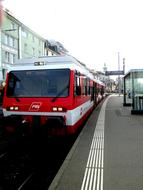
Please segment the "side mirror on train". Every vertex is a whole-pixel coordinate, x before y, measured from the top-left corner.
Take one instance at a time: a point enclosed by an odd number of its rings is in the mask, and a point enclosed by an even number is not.
[[[81,87],[80,86],[76,86],[76,94],[77,96],[81,95]]]

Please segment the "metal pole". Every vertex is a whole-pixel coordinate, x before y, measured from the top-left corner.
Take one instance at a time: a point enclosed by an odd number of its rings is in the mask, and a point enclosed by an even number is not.
[[[125,58],[123,58],[123,70],[125,76]]]
[[[21,59],[22,57],[22,52],[21,45],[22,47],[21,42],[21,26],[18,26],[18,59]]]
[[[120,90],[120,75],[118,75],[118,91],[120,97],[121,88]],[[120,53],[118,51],[118,71],[120,71]]]
[[[122,104],[126,105],[126,96],[127,98],[126,91],[126,83],[125,70],[125,58],[123,58],[123,72],[124,76],[123,83],[123,95],[124,99],[123,97],[124,103]]]
[[[2,0],[0,0],[0,79],[2,79],[3,81],[4,77],[3,73],[4,69],[3,71],[2,60],[2,29],[3,15],[3,7]]]
[[[20,32],[19,27],[18,25],[17,35],[18,33],[17,38],[18,36],[17,40],[18,44],[18,49],[17,47],[18,51],[18,59],[20,59]]]

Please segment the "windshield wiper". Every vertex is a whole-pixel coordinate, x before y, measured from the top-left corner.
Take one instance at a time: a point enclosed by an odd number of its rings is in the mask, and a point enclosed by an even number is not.
[[[67,89],[69,85],[65,86],[54,98],[50,101],[55,102],[58,97]]]
[[[17,97],[15,97],[16,101],[19,102],[20,102],[20,99]]]

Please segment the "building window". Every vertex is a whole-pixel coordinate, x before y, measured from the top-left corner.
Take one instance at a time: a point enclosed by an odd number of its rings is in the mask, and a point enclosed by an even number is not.
[[[6,34],[4,34],[4,44],[11,47],[15,47],[16,46],[16,42],[18,40],[13,37]]]
[[[26,43],[24,45],[24,52],[27,52],[27,47],[28,47]]]
[[[17,28],[15,24],[16,23],[11,23],[11,27],[10,25],[11,29],[16,29]]]
[[[32,55],[35,56],[35,48],[32,48]]]
[[[21,32],[23,37],[28,38],[28,35],[27,30],[26,32],[23,28],[22,31],[23,32]]]
[[[35,42],[35,36],[34,35],[32,36],[33,42]]]
[[[39,47],[41,44],[42,43],[40,39],[39,40]]]
[[[14,47],[15,43],[14,45],[14,38],[10,36],[9,37],[9,46]]]
[[[12,53],[5,51],[4,55],[5,57],[4,58],[4,62],[7,63],[13,64],[14,63],[16,59],[16,55]]]
[[[14,63],[16,59],[16,55],[11,53],[10,54],[10,63],[13,64]]]
[[[8,35],[4,34],[4,44],[8,45]]]
[[[9,52],[5,52],[4,62],[9,63],[9,56],[10,58],[9,54],[11,54]]]
[[[41,51],[39,51],[39,56],[41,56]]]

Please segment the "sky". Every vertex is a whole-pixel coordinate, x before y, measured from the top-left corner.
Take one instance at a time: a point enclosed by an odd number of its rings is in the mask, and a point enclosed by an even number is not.
[[[3,5],[13,13],[15,17],[31,29],[43,37],[50,40],[51,39],[61,42],[71,55],[75,57],[87,65],[90,69],[94,69],[102,72],[104,64],[106,64],[108,71],[119,70],[117,69],[123,70],[123,58],[125,58],[125,72],[127,72],[131,69],[138,69],[143,68],[143,1],[141,0],[39,0],[3,0]]]

